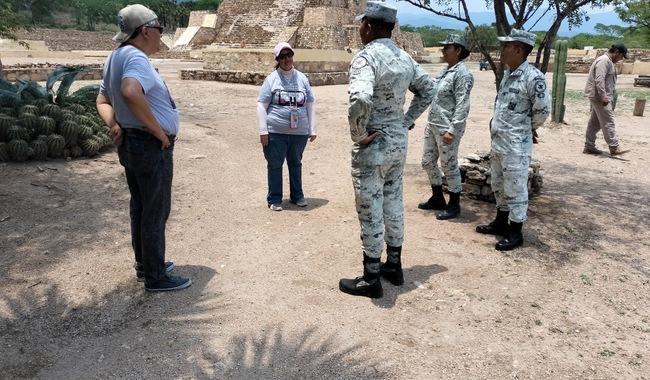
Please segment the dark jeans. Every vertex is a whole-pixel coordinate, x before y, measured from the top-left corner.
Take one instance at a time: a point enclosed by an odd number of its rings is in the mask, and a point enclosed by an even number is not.
[[[304,198],[302,187],[301,162],[304,151],[309,135],[294,135],[269,133],[269,142],[267,146],[263,147],[264,155],[267,161],[267,170],[268,186],[267,203],[270,204],[282,203],[283,189],[282,173],[284,161],[286,159],[289,171],[290,191],[290,199],[295,202]]]
[[[171,206],[171,188],[173,172],[173,138],[170,138],[171,146],[162,151],[160,141],[147,132],[124,130],[123,141],[118,150],[118,154],[120,162],[124,168],[131,196],[130,205],[130,213],[132,242],[136,263],[141,264],[145,275],[145,283],[152,283],[157,281],[165,276],[165,229]]]

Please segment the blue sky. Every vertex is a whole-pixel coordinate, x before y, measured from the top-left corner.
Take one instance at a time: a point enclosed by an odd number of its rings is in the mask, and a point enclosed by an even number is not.
[[[425,11],[403,1],[388,0],[386,1],[390,3],[397,4],[398,10],[398,15],[403,14],[401,15],[419,14],[427,11]],[[485,1],[481,0],[468,0],[467,2],[468,8],[470,12],[479,12],[491,10],[486,7]],[[614,7],[610,6],[598,10],[594,10],[594,12],[604,12],[613,11]]]
[[[460,29],[464,28],[465,24],[448,18],[438,17],[427,11],[410,4],[403,1],[387,0],[390,3],[396,4],[398,11],[398,19],[401,25],[409,24],[414,26],[435,25],[443,28]],[[560,36],[572,36],[579,33],[595,33],[594,27],[598,22],[607,25],[624,25],[624,23],[619,19],[612,6],[608,6],[601,9],[591,9],[587,7],[590,16],[590,20],[585,22],[578,28],[569,29],[568,22],[564,22],[559,32]],[[476,25],[487,24],[494,22],[493,10],[487,8],[484,0],[467,0],[472,19]],[[552,23],[552,16],[547,16],[536,25],[534,30],[546,30]]]

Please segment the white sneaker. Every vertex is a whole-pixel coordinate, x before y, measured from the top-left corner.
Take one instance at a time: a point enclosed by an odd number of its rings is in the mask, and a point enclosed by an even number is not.
[[[283,209],[280,203],[276,203],[278,204],[270,204],[269,207],[272,211],[282,211]]]
[[[308,204],[304,197],[303,198],[293,203],[300,207],[304,207],[308,206]]]

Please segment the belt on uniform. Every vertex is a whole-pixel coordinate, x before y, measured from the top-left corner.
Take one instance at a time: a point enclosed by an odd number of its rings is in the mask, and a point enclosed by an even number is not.
[[[143,130],[134,128],[122,128],[123,133],[127,136],[141,137],[142,138],[156,139],[157,138],[153,135]],[[176,139],[176,135],[166,134],[168,138],[170,141],[174,141]]]

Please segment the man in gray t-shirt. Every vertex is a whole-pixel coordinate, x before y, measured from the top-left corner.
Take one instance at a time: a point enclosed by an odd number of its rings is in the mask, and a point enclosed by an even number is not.
[[[119,159],[124,168],[131,197],[130,203],[131,235],[137,279],[144,282],[146,291],[164,291],[184,289],[191,285],[191,279],[169,275],[175,264],[165,261],[165,225],[170,212],[172,175],[173,171],[173,148],[179,125],[179,119],[175,104],[165,83],[149,61],[148,56],[159,51],[162,29],[154,12],[142,5],[137,4],[124,7],[118,14],[119,32],[113,39],[121,45],[111,53],[104,66],[103,78],[96,103],[99,114],[109,128],[113,140],[118,146]]]

